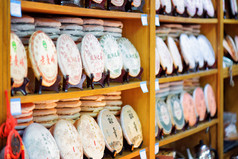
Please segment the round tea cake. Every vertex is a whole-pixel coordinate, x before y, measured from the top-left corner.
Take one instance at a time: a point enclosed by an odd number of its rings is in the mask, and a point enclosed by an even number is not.
[[[199,87],[195,89],[193,93],[193,97],[195,105],[196,111],[199,117],[199,120],[202,121],[205,119],[206,115],[206,106],[205,99],[203,91],[200,87]]]
[[[73,85],[77,85],[80,82],[82,74],[82,64],[80,54],[77,46],[70,36],[66,34],[63,34],[58,38],[57,43],[57,50],[58,60],[59,66],[63,75],[66,77],[66,75],[69,75],[69,83]]]
[[[160,0],[155,0],[155,10],[158,11],[160,10],[161,5]]]
[[[183,14],[185,10],[185,5],[184,0],[172,0],[172,3],[174,7],[177,7],[176,10],[179,14]]]
[[[236,15],[238,11],[237,6],[237,1],[235,0],[229,0],[230,2],[230,6],[232,7],[230,7],[232,15],[235,16]]]
[[[29,57],[31,61],[33,70],[35,75],[38,80],[40,79],[40,76],[42,76],[42,85],[48,87],[54,84],[57,78],[58,71],[57,58],[57,54],[55,46],[53,42],[44,32],[40,31],[35,31],[30,38],[29,43]]]
[[[192,45],[193,50],[193,54],[195,61],[199,64],[199,68],[202,68],[204,65],[204,60],[203,55],[200,50],[200,46],[197,39],[194,35],[190,35],[189,37],[191,47]]]
[[[119,46],[120,54],[122,55],[123,59],[123,65],[125,70],[129,69],[129,75],[133,77],[136,77],[140,72],[141,65],[139,53],[138,52],[134,46],[128,39],[124,38],[119,38],[117,41]]]
[[[238,51],[238,36],[235,36],[234,38],[236,47]]]
[[[190,70],[191,69],[195,68],[195,60],[193,56],[193,48],[191,47],[189,37],[185,34],[181,34],[180,37],[180,44],[181,52],[183,56],[183,58],[186,64],[189,65]]]
[[[209,66],[213,66],[215,62],[216,58],[215,60],[215,54],[212,46],[209,40],[203,35],[199,35],[197,38],[199,43],[200,49],[203,54],[203,57],[206,62],[207,62]]]
[[[183,112],[183,109],[179,99],[177,95],[169,95],[167,99],[167,103],[169,112],[170,112],[171,118],[173,125],[175,125],[177,130],[181,130],[184,127],[185,123]]]
[[[123,5],[124,1],[125,0],[111,0],[111,3],[116,6],[119,7]]]
[[[114,79],[119,77],[121,75],[121,71],[123,66],[123,63],[122,56],[119,50],[118,44],[116,40],[112,35],[106,34],[100,38],[100,43],[103,49],[103,50],[105,57],[105,71],[109,70],[110,72],[110,78]]]
[[[215,13],[214,7],[212,1],[210,0],[203,0],[203,7],[206,12],[207,10],[207,15],[210,17],[214,17]]]
[[[102,78],[102,74],[104,70],[104,66],[105,62],[103,50],[99,42],[95,36],[93,34],[89,33],[83,37],[81,45],[81,57],[83,62],[83,66],[86,73],[90,78],[91,73],[92,74],[93,74],[94,78],[93,80],[97,82],[98,81]]]
[[[91,116],[87,115],[83,115],[76,121],[75,126],[79,133],[83,147],[84,153],[88,158],[96,158],[100,159],[103,158],[105,146],[105,143],[102,132],[97,123]]]
[[[168,109],[166,104],[162,99],[158,98],[156,101],[156,111],[157,123],[160,129],[163,129],[163,133],[166,134],[170,134],[172,130],[172,123]]]
[[[162,38],[158,37],[156,37],[156,46],[159,52],[160,61],[161,65],[163,68],[164,71],[167,67],[166,73],[168,74],[171,74],[173,71],[173,62],[170,52],[168,48],[164,42]]]
[[[212,118],[213,117],[216,115],[217,106],[216,105],[216,101],[215,97],[214,92],[210,84],[207,84],[204,88],[205,101],[206,103],[207,110],[210,114]]]
[[[192,17],[196,14],[196,5],[194,4],[196,4],[195,0],[184,0],[185,2],[185,7],[187,7],[187,12],[191,18]]]
[[[195,0],[195,5],[198,10],[197,9],[197,14],[198,16],[202,16],[203,12],[203,0]]]
[[[178,68],[178,72],[182,72],[183,70],[183,66],[181,57],[177,46],[173,38],[172,37],[168,37],[167,40],[167,42],[168,48],[171,54],[173,61],[175,69],[176,68]]]
[[[197,115],[195,109],[195,104],[192,97],[189,93],[185,92],[183,92],[180,96],[180,102],[183,107],[183,110],[185,121],[189,123],[189,126],[194,126],[196,124],[197,120]]]
[[[231,36],[227,35],[226,38],[227,43],[229,48],[230,48],[230,52],[229,50],[228,52],[234,61],[238,61],[238,49],[234,41]]]
[[[120,117],[120,121],[123,132],[123,134],[128,144],[131,145],[133,144],[134,146],[134,148],[138,148],[141,144],[143,140],[142,129],[141,124],[139,118],[137,114],[134,110],[130,105],[127,105],[122,108]]]
[[[23,134],[23,140],[24,144],[29,156],[29,158],[34,159],[47,159],[45,158],[52,159],[60,159],[60,155],[58,147],[53,137],[49,131],[43,126],[39,124],[35,123],[33,123],[26,128]]]
[[[104,139],[106,146],[110,152],[116,151],[116,153],[122,152],[121,151],[123,147],[123,136],[121,127],[116,117],[107,109],[103,109],[98,115],[97,119],[98,123],[99,126],[102,131],[104,138]]]
[[[24,77],[27,77],[27,59],[26,52],[24,46],[19,38],[16,34],[12,32],[11,34],[10,55],[10,61],[11,77],[14,80],[13,87],[19,87],[23,84],[24,80]]]
[[[61,159],[67,159],[72,158],[83,159],[83,149],[80,136],[73,124],[69,121],[60,119],[62,120],[57,121],[57,122],[52,129],[52,133],[54,137],[60,151],[60,155]]]
[[[161,0],[162,8],[166,7],[165,10],[166,13],[169,14],[172,12],[172,7],[171,0]]]
[[[160,68],[160,61],[159,52],[157,48],[155,48],[155,75],[159,74]]]

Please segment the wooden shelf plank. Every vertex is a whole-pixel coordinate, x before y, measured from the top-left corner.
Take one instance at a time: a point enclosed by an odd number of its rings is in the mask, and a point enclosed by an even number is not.
[[[164,139],[160,140],[156,140],[157,143],[158,141],[160,146],[164,146],[173,142],[175,142],[179,140],[187,137],[197,133],[209,127],[216,125],[218,123],[218,119],[213,119],[212,121],[199,124],[196,128],[192,128],[189,130],[187,130],[183,132],[181,132],[177,134],[166,137]]]
[[[216,18],[211,18],[207,19],[203,18],[193,18],[179,17],[171,16],[163,15],[159,15],[159,18],[160,22],[164,22],[177,23],[192,23],[207,24],[214,24],[218,23],[218,19]]]
[[[232,19],[225,19],[223,20],[224,24],[238,24],[238,20]]]
[[[83,90],[82,91],[76,88],[73,88],[69,89],[69,92],[62,92],[57,93],[53,91],[48,91],[42,92],[42,94],[41,95],[35,94],[29,94],[25,96],[18,94],[11,98],[19,98],[21,99],[21,103],[27,103],[37,101],[54,100],[71,98],[75,98],[79,97],[84,96],[98,95],[99,94],[112,92],[126,90],[140,87],[140,82],[131,82],[127,84],[113,83],[110,84],[110,87],[101,88],[100,86],[95,86],[95,89],[87,88],[86,88]]]
[[[196,72],[197,73],[182,74],[177,76],[175,75],[176,76],[167,77],[157,78],[159,79],[159,83],[163,83],[177,81],[186,79],[200,77],[207,76],[215,74],[219,73],[218,72],[218,70],[216,69],[211,69],[211,70]]]
[[[237,76],[238,74],[238,65],[233,65],[232,68],[232,74],[233,76]],[[228,78],[229,76],[229,68],[223,68],[223,78]]]
[[[22,5],[22,11],[25,12],[39,13],[56,14],[69,15],[78,16],[89,17],[106,18],[110,18],[131,19],[140,19],[141,17],[141,13],[131,13],[127,12],[111,11],[95,9],[82,8],[78,7],[64,6],[52,4],[43,3],[27,1],[22,1],[21,7]]]
[[[114,158],[117,159],[128,159],[136,157],[140,155],[139,152],[140,154],[140,150],[145,149],[146,149],[146,152],[148,152],[148,148],[144,146],[141,147],[143,148],[140,148],[136,149],[132,152],[128,150],[124,150],[122,155],[118,155]],[[104,157],[104,159],[111,159],[111,157],[106,157],[108,156]]]

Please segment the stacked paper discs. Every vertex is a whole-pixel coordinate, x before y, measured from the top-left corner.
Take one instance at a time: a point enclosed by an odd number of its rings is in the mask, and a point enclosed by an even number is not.
[[[81,110],[81,115],[89,115],[93,117],[97,117],[98,113],[103,109],[104,109],[104,108],[106,104],[107,103],[103,101],[104,97],[103,95],[96,95],[94,96],[89,96],[81,97],[81,103],[82,101]]]
[[[191,27],[192,29],[192,34],[196,36],[198,36],[199,35],[201,31],[200,32],[201,26],[202,25],[190,25],[186,27]]]
[[[23,14],[21,18],[17,17],[11,17],[11,31],[13,31],[21,40],[24,45],[28,45],[29,41],[29,37],[34,33],[35,29],[35,27],[34,22],[35,22],[34,18],[27,15],[25,15]]]
[[[178,81],[174,82],[171,82],[169,83],[170,87],[170,94],[178,94],[182,92],[183,90],[183,85],[184,81]]]
[[[160,84],[160,89],[156,91],[156,97],[159,98],[165,99],[169,94],[170,90],[170,86],[169,88],[170,84],[168,83],[162,83],[164,84]]]
[[[58,105],[57,104],[56,102],[59,100],[51,100],[49,101],[45,101],[35,102],[35,109],[33,111],[33,121],[42,125],[46,127],[46,128],[50,128],[52,126],[56,123],[58,119],[57,110],[54,108]]]
[[[24,78],[27,77],[28,68],[27,67],[27,58],[25,49],[19,38],[15,33],[11,33],[11,42],[10,53],[11,59],[10,57],[10,62],[11,68],[10,66],[11,72],[11,77],[13,80],[14,81],[12,86],[14,87],[18,87],[22,86],[23,82],[24,82]]]
[[[83,19],[83,32],[84,30],[85,34],[90,33],[97,37],[98,38],[99,38],[103,35],[104,29],[103,24],[103,20],[99,19]]]
[[[83,31],[83,20],[81,18],[73,17],[59,17],[55,18],[55,19],[61,22],[60,33],[62,34],[66,34],[70,35],[72,39],[76,42],[82,41],[81,40],[84,34]]]
[[[66,119],[77,120],[79,118],[81,109],[81,101],[79,101],[79,98],[70,98],[72,99],[67,99],[61,100],[58,102],[57,103],[57,108],[56,106],[57,111],[57,115],[58,115],[60,119]]]
[[[121,92],[113,92],[105,94],[104,93],[104,98],[103,100],[106,104],[105,108],[109,110],[111,110],[109,111],[115,115],[119,115],[121,110],[122,105],[121,96]]]
[[[60,30],[61,24],[59,21],[48,18],[35,18],[35,28],[38,32],[38,30],[42,31],[48,35],[55,43],[60,34]]]
[[[104,30],[104,34],[108,34],[114,36],[112,37],[118,38],[122,37],[122,33],[123,23],[120,21],[104,20],[103,22]]]
[[[192,94],[195,88],[200,86],[199,79],[200,78],[190,78],[192,79],[188,79],[184,80],[183,86],[184,84],[184,89],[187,93],[188,92]]]
[[[21,115],[17,115],[13,117],[17,119],[17,124],[15,128],[18,132],[19,131],[20,134],[22,134],[23,130],[29,125],[33,122],[33,109],[35,108],[35,104],[33,103],[24,103],[26,104],[21,104],[21,113],[22,111]]]

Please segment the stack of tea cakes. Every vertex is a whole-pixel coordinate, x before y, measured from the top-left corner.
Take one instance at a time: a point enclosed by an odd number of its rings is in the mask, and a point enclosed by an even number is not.
[[[110,92],[112,93],[108,93],[104,94],[104,98],[103,100],[106,104],[105,108],[109,110],[115,115],[120,115],[120,114],[122,107],[122,103],[123,105],[121,98],[121,92]]]

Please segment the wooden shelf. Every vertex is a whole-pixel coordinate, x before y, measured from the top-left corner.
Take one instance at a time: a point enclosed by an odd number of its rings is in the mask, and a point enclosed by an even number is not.
[[[232,19],[225,19],[223,20],[224,24],[238,24],[238,20]]]
[[[22,1],[22,5],[21,3],[23,13],[24,12],[40,13],[55,14],[68,15],[77,16],[90,17],[103,18],[112,18],[119,19],[117,18],[124,19],[140,19],[141,17],[141,13],[131,13],[127,12],[111,11],[94,9],[90,9],[77,7],[65,6],[58,5],[52,4],[43,3],[27,1]]]
[[[178,134],[168,136],[161,140],[157,140],[156,142],[159,142],[160,147],[163,146],[164,146],[173,142],[175,142],[179,140],[187,137],[197,133],[209,127],[216,125],[218,123],[218,119],[213,119],[213,120],[209,122],[205,122],[200,124],[195,128],[191,128],[190,130],[187,130],[183,132],[179,132]]]
[[[41,95],[35,94],[29,94],[25,96],[18,94],[11,98],[19,98],[21,99],[21,103],[26,103],[38,101],[51,100],[64,99],[71,98],[75,98],[79,97],[84,96],[98,95],[99,94],[112,92],[126,90],[140,87],[140,82],[131,82],[127,84],[112,83],[111,82],[110,87],[101,88],[100,86],[95,86],[95,89],[87,88],[86,88],[83,90],[82,91],[76,88],[73,88],[69,89],[69,92],[62,92],[57,93],[53,91],[48,91],[42,92],[42,94]]]
[[[122,155],[118,155],[114,158],[117,159],[128,159],[136,157],[140,155],[140,150],[145,149],[146,149],[147,152],[148,150],[148,148],[147,147],[143,147],[142,145],[142,148],[136,149],[132,152],[128,150],[124,150]],[[111,157],[106,157],[108,156],[104,157],[104,159],[111,159]]]
[[[207,76],[217,74],[218,72],[218,70],[216,69],[211,69],[211,70],[196,72],[197,73],[182,74],[177,76],[165,77],[159,78],[159,83],[164,83],[176,81],[187,79],[192,78]]]
[[[233,65],[232,68],[232,74],[233,76],[237,76],[238,74],[238,65]],[[228,78],[229,76],[229,68],[223,68],[223,78]]]
[[[159,15],[159,18],[160,22],[178,23],[191,23],[206,24],[214,24],[218,23],[218,19],[216,18],[212,18],[206,19],[208,18],[204,19],[206,18],[191,18],[181,17],[171,16],[163,15]]]

